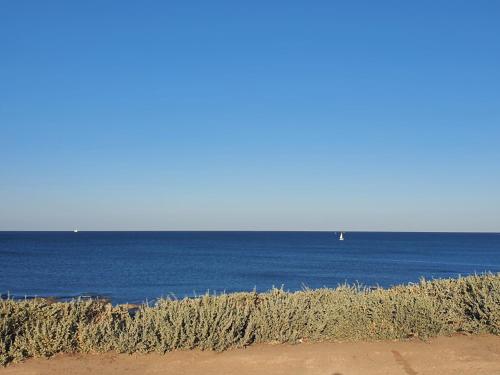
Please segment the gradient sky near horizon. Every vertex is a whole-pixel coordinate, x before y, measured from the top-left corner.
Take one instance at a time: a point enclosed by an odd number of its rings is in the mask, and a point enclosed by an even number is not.
[[[0,6],[0,230],[194,230],[392,230],[425,231],[500,231],[500,2],[490,1],[289,1],[285,2],[183,1],[1,1]]]

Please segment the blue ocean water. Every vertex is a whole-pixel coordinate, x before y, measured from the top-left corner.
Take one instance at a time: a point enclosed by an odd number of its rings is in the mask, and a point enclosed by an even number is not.
[[[332,232],[64,232],[0,232],[0,294],[9,294],[16,297],[31,296],[51,296],[67,298],[83,295],[104,296],[116,303],[135,303],[173,294],[178,297],[193,296],[209,292],[264,291],[276,286],[291,290],[298,290],[303,288],[334,287],[341,283],[359,282],[369,286],[378,285],[386,287],[397,284],[418,281],[420,277],[433,278],[453,277],[486,271],[500,272],[500,234],[440,233],[347,232],[343,242]]]

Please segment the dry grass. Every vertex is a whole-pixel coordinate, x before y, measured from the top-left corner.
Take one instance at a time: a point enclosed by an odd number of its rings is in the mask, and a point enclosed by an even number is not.
[[[429,281],[422,280],[419,284],[383,289],[369,290],[354,286],[340,286],[335,289],[308,290],[290,293],[275,288],[267,293],[238,293],[179,300],[160,299],[154,307],[142,305],[134,315],[123,306],[116,306],[100,301],[76,301],[65,303],[54,303],[41,299],[25,301],[0,300],[0,364],[18,361],[28,357],[49,357],[59,352],[165,352],[177,349],[207,349],[220,351],[228,348],[245,346],[257,342],[295,342],[299,341],[404,339],[411,337],[425,338],[438,335],[447,335],[458,332],[500,334],[500,273],[459,278]]]

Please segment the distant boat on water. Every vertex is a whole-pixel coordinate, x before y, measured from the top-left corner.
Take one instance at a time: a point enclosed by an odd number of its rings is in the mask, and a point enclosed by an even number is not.
[[[78,233],[78,229],[74,229],[73,231],[74,233]]]
[[[340,241],[343,241],[344,239],[343,232],[341,232],[339,238]]]

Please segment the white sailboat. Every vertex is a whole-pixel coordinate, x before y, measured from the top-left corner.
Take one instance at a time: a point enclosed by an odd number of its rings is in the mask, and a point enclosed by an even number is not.
[[[342,241],[344,240],[343,233],[342,231],[340,234],[339,240]]]
[[[73,231],[74,233],[78,233],[78,229],[74,229]]]

